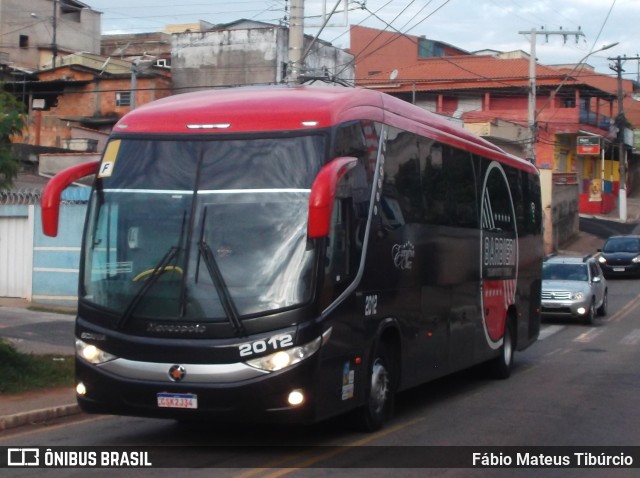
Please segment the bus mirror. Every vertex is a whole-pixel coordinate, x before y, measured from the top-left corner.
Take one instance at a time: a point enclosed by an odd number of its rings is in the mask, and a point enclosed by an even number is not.
[[[58,228],[60,200],[62,192],[65,188],[77,180],[91,175],[97,173],[100,161],[93,161],[76,165],[63,170],[49,180],[44,189],[41,198],[42,226],[44,234],[51,237],[57,236]]]
[[[351,169],[357,164],[358,159],[355,157],[337,157],[322,167],[314,181],[311,191],[309,201],[308,234],[308,238],[317,238],[329,236],[331,221],[332,211],[336,193],[336,189],[340,179]]]

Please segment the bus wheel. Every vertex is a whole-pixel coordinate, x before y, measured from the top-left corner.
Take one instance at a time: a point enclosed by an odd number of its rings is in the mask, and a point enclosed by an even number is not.
[[[496,378],[503,379],[509,378],[512,369],[514,350],[514,342],[513,323],[508,317],[505,327],[503,338],[503,343],[500,349],[500,355],[490,362],[492,375]]]
[[[369,371],[369,383],[367,384],[365,405],[358,412],[358,425],[363,431],[372,432],[380,429],[384,423],[391,415],[393,408],[394,394],[393,387],[394,379],[392,375],[393,371],[393,364],[390,358],[390,353],[384,343],[380,342],[377,347],[372,359]]]

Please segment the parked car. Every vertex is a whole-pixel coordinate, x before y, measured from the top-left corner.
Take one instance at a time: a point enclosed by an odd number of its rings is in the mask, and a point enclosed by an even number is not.
[[[597,260],[592,256],[581,257],[567,256],[552,256],[543,262],[542,285],[542,317],[556,316],[577,318],[588,324],[592,323],[596,315],[603,316],[607,314],[608,300],[608,291],[607,282]]]
[[[640,235],[619,235],[609,237],[600,251],[598,261],[606,277],[625,276],[640,276]]]

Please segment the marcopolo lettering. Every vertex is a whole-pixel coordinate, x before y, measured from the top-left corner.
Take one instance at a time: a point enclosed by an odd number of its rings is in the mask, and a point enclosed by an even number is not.
[[[199,334],[203,333],[207,330],[206,326],[199,324],[161,324],[149,322],[147,326],[147,332],[160,333],[192,334]]]

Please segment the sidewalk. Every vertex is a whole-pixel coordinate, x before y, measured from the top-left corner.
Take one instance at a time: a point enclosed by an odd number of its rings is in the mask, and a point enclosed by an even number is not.
[[[59,355],[73,361],[74,350],[73,341],[73,322],[76,315],[70,315],[74,312],[67,308],[34,304],[22,299],[0,298],[0,329],[16,331],[13,335],[22,335],[22,337],[5,339],[21,352],[26,353]],[[53,419],[81,413],[76,403],[74,387],[66,387],[40,391],[34,391],[16,394],[0,394],[0,434],[5,430],[32,424],[46,422]],[[62,334],[70,336],[61,343],[58,336]],[[35,332],[22,329],[31,329],[40,328]],[[51,311],[62,312],[67,314],[55,313]]]

